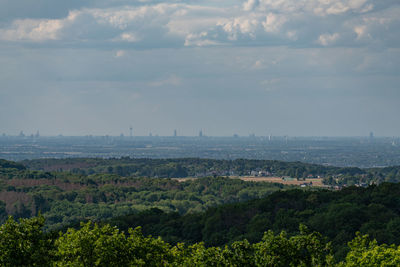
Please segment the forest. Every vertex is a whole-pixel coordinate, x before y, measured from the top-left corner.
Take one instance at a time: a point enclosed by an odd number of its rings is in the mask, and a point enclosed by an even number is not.
[[[24,162],[15,162],[0,160],[0,218],[2,223],[0,235],[1,266],[19,265],[11,260],[20,258],[19,254],[30,260],[29,266],[106,266],[121,259],[123,266],[159,266],[163,265],[182,266],[259,266],[266,262],[273,266],[325,265],[360,266],[362,260],[379,262],[386,259],[395,264],[399,261],[400,226],[400,184],[386,182],[386,176],[396,171],[398,167],[367,169],[350,168],[347,172],[348,177],[378,175],[384,179],[366,186],[346,186],[340,190],[296,187],[264,182],[249,182],[218,175],[181,181],[170,177],[125,175],[109,172],[109,167],[124,166],[116,159],[105,160],[92,174],[87,173],[88,168],[97,168],[93,165],[77,168],[75,159],[68,164],[64,162],[63,169],[52,169],[48,166],[61,166],[57,160],[43,168],[29,166]],[[340,178],[335,167],[295,163],[273,162],[269,169],[266,162],[242,160],[244,170],[261,170],[284,173],[284,165],[293,170],[303,167],[304,173],[320,168],[314,175],[325,172]],[[189,162],[194,169],[209,161],[196,159],[175,159],[152,162],[150,166],[163,168],[164,164],[179,164],[181,169],[189,169],[185,161]],[[108,245],[122,253],[117,259],[106,249]],[[218,172],[218,161],[209,160],[213,170]],[[225,161],[233,167],[240,161]],[[94,254],[85,251],[87,243]],[[103,160],[92,159],[87,162],[100,162]],[[21,252],[13,250],[26,246]],[[133,159],[120,159],[126,161],[138,162]]]
[[[384,183],[378,186],[370,186],[366,188],[349,187],[338,191],[319,190],[315,191],[295,189],[275,192],[264,198],[213,207],[202,213],[181,215],[174,213],[165,213],[157,209],[148,210],[140,213],[119,217],[106,221],[122,230],[126,230],[130,227],[142,226],[143,233],[161,237],[168,242],[173,243],[183,242],[191,244],[202,241],[207,246],[220,246],[244,239],[250,242],[256,242],[261,239],[266,230],[272,230],[276,232],[285,231],[289,234],[298,234],[298,225],[303,224],[327,237],[331,242],[333,254],[338,259],[343,259],[348,252],[347,243],[353,239],[356,232],[367,234],[381,244],[385,243],[400,245],[400,184]]]
[[[379,244],[368,236],[357,233],[354,239],[347,244],[348,252],[345,258],[339,262],[334,260],[330,244],[324,236],[317,232],[312,232],[304,225],[300,225],[298,234],[290,236],[284,231],[277,234],[272,231],[266,231],[258,242],[250,243],[245,239],[221,247],[207,246],[202,242],[191,245],[180,243],[172,245],[159,238],[143,235],[140,228],[130,228],[125,232],[109,225],[100,226],[91,222],[81,223],[79,229],[70,228],[66,231],[58,234],[48,234],[43,231],[44,218],[40,216],[29,219],[21,219],[17,222],[10,217],[0,228],[0,266],[7,266],[283,266],[400,266],[400,246]]]
[[[181,177],[232,176],[245,176],[260,172],[267,176],[288,176],[299,179],[304,179],[308,177],[322,177],[326,185],[337,186],[346,186],[358,184],[369,184],[373,183],[378,184],[382,182],[400,182],[400,166],[395,166],[376,168],[339,167],[305,163],[301,162],[288,162],[273,160],[256,160],[246,159],[226,160],[191,158],[161,159],[148,159],[123,157],[106,159],[94,158],[43,159],[27,160],[21,162],[25,167],[31,170],[50,171],[67,171],[74,174],[86,175],[99,174],[113,174],[125,177],[177,178]]]
[[[208,177],[180,182],[175,179],[164,178],[130,177],[119,176],[115,174],[94,174],[90,175],[76,174],[65,171],[51,172],[29,170],[16,162],[1,161],[0,176],[0,222],[4,221],[8,215],[12,215],[16,218],[36,216],[39,210],[46,219],[46,228],[53,229],[83,220],[90,219],[97,221],[118,216],[129,214],[156,207],[166,212],[177,212],[181,214],[201,212],[212,206],[264,197],[275,191],[291,187],[278,184],[251,182],[245,182],[238,179],[233,179],[218,177]]]

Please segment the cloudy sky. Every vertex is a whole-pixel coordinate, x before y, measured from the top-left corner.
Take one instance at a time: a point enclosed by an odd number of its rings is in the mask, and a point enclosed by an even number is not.
[[[42,135],[106,135],[129,134],[129,125],[133,126],[135,135],[171,135],[176,128],[179,135],[196,135],[201,128],[208,135],[254,134],[259,135],[335,136],[368,135],[371,130],[377,135],[400,136],[400,0],[191,0],[187,1],[147,0],[0,0],[0,133],[16,135],[22,130],[27,134],[40,131]]]

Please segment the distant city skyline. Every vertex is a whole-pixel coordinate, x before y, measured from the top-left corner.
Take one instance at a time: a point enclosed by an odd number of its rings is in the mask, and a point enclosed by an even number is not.
[[[146,134],[131,134],[129,130],[125,133],[121,131],[117,134],[118,131],[113,131],[113,133],[99,133],[91,134],[93,133],[81,134],[66,134],[62,133],[54,134],[41,134],[38,130],[35,132],[26,132],[22,130],[18,133],[14,133],[0,132],[0,136],[21,137],[45,137],[66,136],[64,137],[73,136],[81,137],[88,136],[101,136],[120,137],[124,138],[135,137],[158,137],[156,136],[165,137],[229,137],[262,137],[267,139],[271,141],[275,137],[285,138],[306,137],[317,137],[315,138],[322,137],[367,137],[370,139],[377,137],[400,137],[400,135],[376,135],[372,132],[368,132],[363,135],[291,135],[283,134],[279,135],[274,135],[267,133],[262,133],[258,134],[253,132],[245,134],[237,134],[236,132],[232,132],[232,134],[224,135],[205,135],[202,130],[197,133],[191,134],[182,134],[178,135],[178,132],[175,128],[172,135],[167,133],[165,134],[160,134],[156,132],[149,132]]]

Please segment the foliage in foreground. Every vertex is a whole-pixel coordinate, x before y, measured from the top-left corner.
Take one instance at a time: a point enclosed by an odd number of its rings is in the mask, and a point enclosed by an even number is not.
[[[311,232],[304,226],[300,224],[300,234],[290,237],[284,232],[277,234],[271,231],[266,232],[260,242],[251,245],[247,240],[237,241],[228,246],[220,247],[206,247],[201,242],[189,246],[179,243],[175,246],[170,245],[159,238],[145,237],[141,232],[140,228],[130,229],[127,234],[109,225],[100,226],[90,222],[81,224],[81,229],[71,229],[55,238],[45,234],[42,230],[44,223],[43,216],[29,219],[21,219],[18,223],[10,217],[0,228],[0,266],[7,266],[335,266],[375,266],[379,265],[396,266],[400,265],[400,247],[381,245],[377,245],[376,241],[372,241],[366,236],[357,235],[355,239],[349,243],[350,249],[345,261],[338,264],[334,264],[330,245],[322,235],[316,232]]]

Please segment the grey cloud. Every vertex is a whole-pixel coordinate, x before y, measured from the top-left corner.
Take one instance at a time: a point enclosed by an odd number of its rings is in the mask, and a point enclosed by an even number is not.
[[[66,17],[70,11],[85,8],[108,8],[126,6],[139,6],[162,3],[178,3],[183,1],[178,0],[171,0],[167,1],[157,0],[83,0],[34,0],[36,1],[28,0],[0,0],[0,22],[4,23],[16,19],[25,19],[23,18],[37,19],[41,18],[46,19],[58,19]],[[187,3],[191,1],[184,1]]]
[[[29,0],[0,0],[0,25],[5,25],[10,24],[13,20],[20,19],[60,19],[65,17],[68,15],[69,11],[84,8],[82,7],[92,6],[98,1],[94,0],[67,0],[69,1],[61,0],[37,0],[33,1]]]

